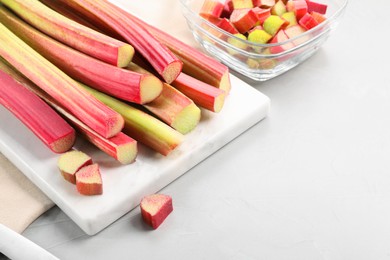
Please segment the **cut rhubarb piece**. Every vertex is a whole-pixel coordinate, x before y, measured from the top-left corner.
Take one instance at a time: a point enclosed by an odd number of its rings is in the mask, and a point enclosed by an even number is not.
[[[262,44],[266,44],[272,37],[272,35],[271,35],[264,30],[260,29],[256,29],[256,30],[251,31],[248,36],[248,41],[253,42],[251,43]]]
[[[99,165],[95,163],[81,168],[80,170],[76,172],[75,177],[76,175],[76,187],[79,193],[83,195],[91,196],[95,195],[99,195],[103,194],[103,183],[102,178],[100,173],[100,169]]]
[[[310,12],[315,12],[319,13],[323,15],[326,14],[327,10],[327,5],[325,4],[320,3],[313,1],[306,0],[307,6],[307,12],[312,13]]]
[[[307,2],[304,0],[296,0],[292,1],[288,1],[286,5],[287,11],[292,12],[294,12],[298,21],[307,13],[308,5],[307,7]]]
[[[75,150],[73,150],[62,154],[59,158],[57,164],[61,174],[65,180],[73,184],[76,184],[76,172],[80,170],[82,168],[93,163],[93,161],[91,157],[85,153],[81,151]]]
[[[171,84],[191,99],[198,105],[201,107],[216,113],[220,112],[222,109],[224,104],[226,93],[222,90],[214,87],[183,73],[181,73],[177,79]]]
[[[182,143],[184,138],[182,134],[167,125],[154,117],[144,112],[114,98],[97,91],[84,85],[82,86],[104,103],[115,110],[123,116],[125,121],[125,126],[123,131],[133,138],[161,154],[166,156]]]
[[[239,49],[246,50],[248,47],[248,43],[246,42],[247,38],[244,34],[238,33],[239,34],[234,34],[233,36],[228,38],[227,41],[227,42],[231,45],[226,47],[226,48],[229,54],[233,56],[234,55],[240,55],[240,52],[236,50]]]
[[[286,43],[281,45],[273,46],[269,47],[271,53],[275,54],[278,53],[283,52],[294,47],[294,45],[292,42],[288,42]],[[289,40],[284,30],[280,30],[273,38],[273,39],[269,42],[273,44],[276,43],[281,43]]]
[[[258,19],[258,24],[261,25],[262,25],[267,18],[271,15],[271,9],[269,8],[264,9],[259,7],[256,7],[252,9],[256,14]]]
[[[91,57],[69,47],[49,37],[25,23],[9,11],[3,7],[0,7],[0,21],[19,37],[47,59],[70,76],[105,93],[130,102],[141,104],[147,103],[159,96],[162,90],[162,83],[158,78],[151,75],[146,75],[134,72],[111,65]]]
[[[286,6],[282,0],[278,0],[280,1],[277,1],[275,5],[271,8],[271,14],[275,15],[280,16],[285,13],[287,9],[286,10]]]
[[[298,22],[305,30],[309,30],[313,28],[318,25],[318,23],[314,18],[313,16],[308,13],[306,13]]]
[[[268,33],[273,36],[277,34],[280,29],[282,28],[286,21],[280,17],[275,15],[271,15],[264,21],[263,26],[264,30]]]
[[[183,134],[186,134],[193,130],[198,124],[200,120],[201,114],[200,110],[191,99],[170,85],[164,82],[163,86],[163,90],[160,96],[151,102],[143,106],[164,122],[178,131]],[[133,63],[131,63],[128,68],[137,72],[146,74],[150,74],[152,73],[143,68]]]
[[[142,219],[150,226],[154,229],[157,229],[164,221],[173,210],[172,198],[170,196],[162,194],[155,194],[149,195],[144,197],[141,201],[140,206]]]
[[[235,34],[239,33],[238,31],[230,21],[229,19],[225,18],[224,18],[216,25],[220,28],[227,32],[232,33],[230,34]]]
[[[288,38],[291,39],[295,38],[293,41],[294,45],[296,45],[296,46],[305,42],[311,38],[309,36],[300,36],[300,35],[307,31],[301,26],[299,25],[295,25],[285,29],[284,31]],[[299,35],[300,37],[298,37]]]
[[[313,11],[310,13],[311,15],[317,22],[319,24],[325,21],[326,19],[327,18],[323,15],[317,12]]]
[[[25,20],[40,30],[72,47],[96,58],[119,67],[124,67],[130,62],[134,53],[134,48],[130,45],[102,34],[82,25],[71,20],[49,8],[37,0],[1,0],[3,4],[11,9]]]
[[[232,0],[233,9],[241,9],[252,8],[254,7],[253,4],[252,0]]]
[[[244,34],[254,27],[258,21],[258,19],[257,15],[253,10],[248,8],[249,9],[235,9],[232,13],[230,19],[231,22],[234,26],[240,33]]]
[[[200,10],[199,14],[206,19],[207,19],[210,17],[220,17],[223,11],[224,7],[224,5],[220,2],[217,0],[205,0]]]
[[[290,27],[298,24],[296,17],[294,12],[286,12],[281,15],[281,18],[285,20],[289,23],[287,27]]]
[[[11,112],[45,144],[48,147],[55,153],[62,153],[68,151],[74,144],[76,136],[74,129],[50,107],[32,92],[24,87],[24,83],[19,81],[20,75],[15,72],[7,63],[0,58],[0,103]]]
[[[79,84],[47,60],[15,35],[0,22],[0,55],[19,71],[41,88],[82,121],[98,133],[103,136],[108,138],[114,136],[122,130],[124,122],[122,116],[99,101],[79,86]]]
[[[154,68],[167,83],[171,83],[178,76],[182,69],[182,62],[165,46],[161,43],[147,30],[131,19],[119,8],[110,2],[103,0],[67,0],[66,3],[83,13],[88,13],[87,16],[92,16],[104,23],[113,30],[119,34],[135,48]]]

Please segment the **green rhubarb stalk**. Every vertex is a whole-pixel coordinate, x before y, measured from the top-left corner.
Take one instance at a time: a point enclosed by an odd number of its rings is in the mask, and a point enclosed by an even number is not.
[[[114,136],[122,130],[124,122],[123,117],[99,101],[82,88],[71,78],[43,57],[15,35],[0,22],[0,55],[14,67],[51,96],[80,120],[90,127],[99,134],[107,138]]]
[[[0,0],[1,4],[2,3],[35,27],[54,38],[55,38],[62,42],[91,56],[116,66],[123,67],[127,65],[131,60],[134,53],[134,48],[130,45],[93,30],[70,19],[56,12],[37,0]]]
[[[186,134],[193,130],[198,124],[200,120],[201,115],[201,111],[197,105],[189,98],[178,90],[170,85],[164,82],[162,91],[159,97],[143,106],[161,120],[167,124],[181,133]],[[134,63],[130,63],[127,67],[127,69],[140,73],[148,75],[152,75],[152,73]]]
[[[144,112],[114,98],[89,87],[82,84],[83,87],[98,99],[122,115],[125,121],[125,125],[123,131],[141,143],[164,155],[167,155],[175,149],[183,140],[183,135],[167,125],[150,115]]]

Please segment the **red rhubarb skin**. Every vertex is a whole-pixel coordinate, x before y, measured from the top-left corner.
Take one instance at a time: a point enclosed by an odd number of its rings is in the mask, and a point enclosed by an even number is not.
[[[138,104],[142,103],[140,92],[140,85],[144,75],[114,66],[84,54],[57,41],[33,28],[9,12],[5,11],[4,9],[0,9],[0,21],[13,31],[19,37],[26,42],[33,48],[42,55],[66,73],[75,79],[103,92],[124,100]]]
[[[24,124],[48,147],[54,152],[59,153],[65,152],[71,148],[75,140],[75,132],[73,128],[50,107],[36,95],[27,89],[7,73],[0,69],[0,103],[11,112]],[[53,144],[65,138],[69,140],[67,145],[61,150],[55,150]]]
[[[191,99],[181,93],[170,85],[166,83],[164,83],[162,92],[158,98],[149,103],[144,105],[148,110],[158,116],[162,120],[169,125],[173,125],[172,124],[176,118],[177,114],[181,112],[185,108],[193,103]]]
[[[150,32],[140,26],[127,16],[122,9],[107,1],[101,0],[70,0],[65,2],[78,10],[82,9],[86,12],[92,12],[109,27],[120,35],[136,49],[143,57],[147,59],[157,72],[169,83],[175,79],[181,71],[182,63],[173,53],[150,34]],[[170,66],[178,67],[179,69],[176,74],[178,74],[169,79],[165,75]]]
[[[215,103],[218,97],[226,94],[223,90],[213,87],[203,82],[183,73],[181,73],[177,79],[171,84],[184,94],[194,101],[194,103],[202,107],[211,111],[215,111]]]
[[[240,33],[244,34],[248,31],[255,26],[258,21],[258,19],[257,14],[252,10],[254,9],[237,9],[232,12],[230,19],[230,20],[234,26]]]
[[[161,194],[154,194],[156,195],[147,196],[142,200],[140,205],[142,218],[146,223],[154,229],[157,229],[164,221],[173,210],[172,198],[169,196]],[[151,212],[150,207],[155,207],[157,208],[156,212]]]
[[[29,46],[10,32],[5,35],[0,35],[0,54],[3,58],[38,86],[41,88],[77,117],[97,132],[105,137],[111,137],[120,132],[123,127],[124,122],[122,117],[116,112],[99,101],[83,89],[71,78],[35,51]],[[11,43],[6,47],[12,51],[7,51],[1,45],[12,38]],[[8,30],[0,23],[4,31]],[[30,66],[30,64],[35,64],[35,66]]]
[[[183,72],[196,78],[200,79],[206,83],[218,88],[220,87],[220,84],[223,77],[229,73],[228,67],[219,62],[213,58],[204,54],[197,49],[193,47],[188,45],[172,36],[153,26],[146,23],[140,19],[128,13],[127,15],[137,23],[145,28],[155,36],[159,40],[173,52],[183,63]],[[230,85],[224,89],[227,94],[230,90]]]
[[[63,42],[68,45],[96,58],[115,66],[117,65],[118,61],[119,48],[128,44],[115,39],[93,30],[85,26],[75,22],[53,11],[49,8],[41,8],[34,5],[28,4],[28,1],[20,0],[14,0],[25,9],[32,9],[34,13],[34,16],[26,17],[24,19],[49,35]],[[54,23],[54,26],[50,25],[50,21]],[[38,19],[44,20],[40,23]]]

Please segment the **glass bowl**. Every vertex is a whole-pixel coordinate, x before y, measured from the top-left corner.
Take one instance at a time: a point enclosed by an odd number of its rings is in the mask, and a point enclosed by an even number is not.
[[[326,41],[330,34],[337,26],[341,18],[345,11],[348,0],[325,0],[317,1],[327,4],[326,20],[315,27],[297,36],[286,41],[274,44],[257,44],[244,40],[238,38],[199,16],[199,12],[204,0],[180,0],[183,14],[187,21],[189,27],[195,38],[206,51],[217,59],[228,66],[233,70],[257,81],[265,81],[275,77],[291,69],[304,61],[314,54],[322,44]],[[295,46],[279,53],[270,53],[270,48],[276,47],[291,46],[291,42]],[[234,38],[235,43],[239,42],[241,46],[245,46],[245,49],[239,48],[235,45],[229,44],[228,39]],[[225,0],[218,0],[223,3]]]

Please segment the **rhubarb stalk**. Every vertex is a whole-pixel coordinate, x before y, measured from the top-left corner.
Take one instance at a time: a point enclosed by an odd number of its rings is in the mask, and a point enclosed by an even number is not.
[[[83,87],[108,106],[112,108],[122,115],[125,121],[125,126],[123,131],[141,143],[164,155],[167,155],[175,149],[183,140],[183,135],[177,131],[150,115],[110,96],[104,94],[87,86],[83,85]]]
[[[2,3],[35,27],[47,34],[70,46],[96,58],[116,66],[123,67],[127,65],[131,60],[134,53],[134,48],[130,45],[93,30],[70,19],[56,12],[37,0],[0,0],[1,4]]]
[[[49,106],[37,96],[35,94],[24,87],[22,82],[19,82],[15,77],[14,71],[0,59],[0,103],[11,112],[25,125],[48,147],[55,153],[62,153],[67,151],[73,146],[76,137],[74,129]]]
[[[62,2],[67,4],[75,9],[79,12],[85,14],[86,17],[90,17],[91,13],[101,22],[105,23],[107,27],[119,34],[135,48],[154,68],[167,83],[171,83],[180,74],[182,67],[182,62],[167,48],[151,35],[149,31],[138,24],[113,4],[105,0],[70,0],[62,1]]]
[[[4,25],[0,23],[0,55],[14,67],[41,88],[82,121],[101,135],[107,138],[114,136],[122,130],[124,122],[123,117],[92,96],[82,88],[71,78],[43,57],[15,35],[8,29]]]
[[[124,100],[135,103],[142,104],[150,102],[160,95],[162,88],[162,82],[156,77],[134,72],[111,65],[84,54],[65,45],[42,33],[21,20],[5,8],[0,6],[0,21],[19,37],[38,52],[51,62],[73,78],[82,82],[103,92]]]
[[[162,92],[160,96],[151,102],[144,105],[145,108],[151,112],[160,119],[181,133],[186,134],[194,129],[198,125],[201,116],[201,112],[199,108],[195,105],[194,101],[189,98],[181,92],[175,88],[168,84],[164,82]],[[134,63],[130,63],[127,68],[134,71],[141,73],[150,75],[152,73],[147,70],[141,67]]]

